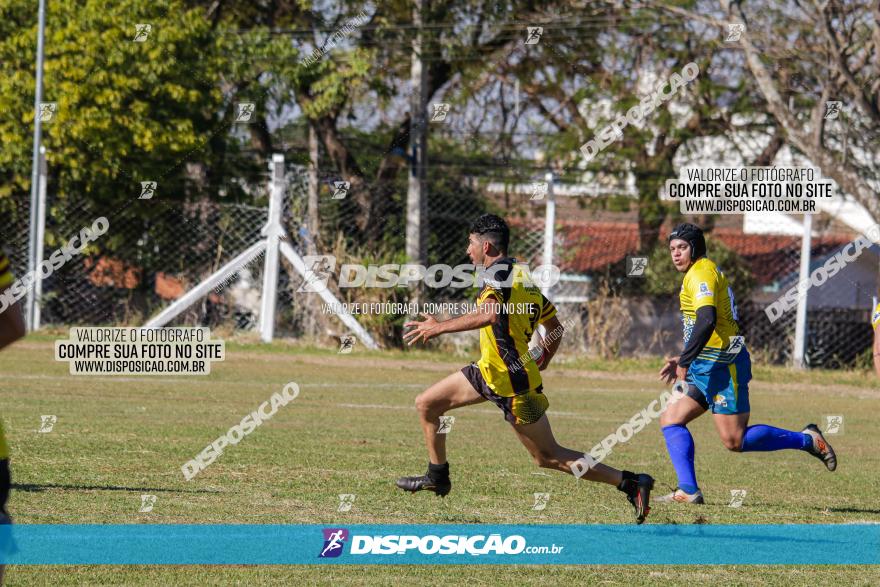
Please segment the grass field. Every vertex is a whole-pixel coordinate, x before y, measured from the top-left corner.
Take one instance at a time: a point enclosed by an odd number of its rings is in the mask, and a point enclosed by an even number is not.
[[[420,390],[466,363],[465,358],[426,352],[370,352],[358,347],[352,355],[338,355],[335,350],[281,345],[227,344],[227,359],[205,377],[70,377],[66,364],[53,361],[52,335],[28,338],[1,354],[2,416],[11,443],[14,491],[9,506],[17,523],[163,523],[305,523],[334,525],[364,523],[524,523],[535,524],[632,523],[631,509],[618,491],[535,467],[494,406],[484,404],[459,410],[447,444],[455,489],[444,501],[427,494],[405,495],[392,484],[399,475],[422,473],[427,459],[412,400]],[[656,504],[648,523],[708,524],[880,522],[880,505],[872,498],[880,475],[880,456],[874,445],[880,396],[877,381],[864,373],[793,373],[783,369],[757,368],[751,389],[752,421],[796,429],[834,413],[845,416],[844,434],[830,437],[841,461],[837,473],[828,473],[818,461],[799,451],[736,455],[723,449],[708,417],[691,425],[697,446],[697,472],[708,504],[700,509]],[[767,585],[878,584],[878,567],[490,567],[486,566],[364,567],[187,566],[113,567],[20,567],[7,570],[8,585],[140,584],[343,584],[460,583],[673,585],[682,584]],[[568,447],[586,451],[664,391],[655,376],[659,363],[570,360],[545,372],[545,385],[551,404],[549,413],[557,439]],[[179,467],[291,380],[300,384],[301,395],[188,483]],[[626,444],[617,445],[607,464],[651,473],[658,479],[657,493],[674,487],[675,480],[656,421]],[[338,513],[339,493],[357,495],[351,512]],[[728,507],[731,488],[748,491],[741,508]],[[142,493],[158,496],[152,513],[139,513]],[[532,511],[534,492],[551,494],[545,511]],[[51,433],[38,433],[41,415],[58,416]]]

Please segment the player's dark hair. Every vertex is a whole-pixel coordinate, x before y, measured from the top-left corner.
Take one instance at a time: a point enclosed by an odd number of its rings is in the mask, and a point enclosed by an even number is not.
[[[471,225],[469,233],[478,235],[483,239],[488,240],[502,253],[506,254],[508,249],[510,234],[509,228],[507,224],[501,217],[491,214],[483,214]]]
[[[691,260],[695,261],[702,257],[706,256],[707,250],[704,234],[701,228],[693,224],[687,223],[683,223],[676,226],[670,234],[668,238],[668,243],[675,239],[679,239],[688,242],[691,248]]]

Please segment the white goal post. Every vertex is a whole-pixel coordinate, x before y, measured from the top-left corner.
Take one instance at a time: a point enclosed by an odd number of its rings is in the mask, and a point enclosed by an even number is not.
[[[219,285],[225,282],[253,260],[264,254],[264,265],[260,312],[260,332],[263,343],[273,341],[280,256],[284,255],[295,271],[305,279],[308,271],[303,259],[287,241],[287,236],[281,222],[282,202],[285,189],[284,158],[283,154],[273,154],[271,165],[270,197],[267,223],[260,233],[263,238],[249,247],[145,323],[144,327],[151,328],[164,326]],[[378,345],[368,332],[344,307],[332,293],[325,288],[317,293],[325,302],[341,310],[334,313],[369,349],[379,349]]]

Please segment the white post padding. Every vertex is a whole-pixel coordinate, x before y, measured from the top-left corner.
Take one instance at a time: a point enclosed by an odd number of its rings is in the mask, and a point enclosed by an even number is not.
[[[342,322],[351,329],[366,346],[375,350],[379,348],[377,344],[367,331],[363,327],[351,314],[347,312],[337,298],[328,289],[324,288],[316,292],[320,295],[322,299],[333,307],[340,309],[337,313]],[[293,266],[296,271],[305,278],[308,270],[307,266],[301,256],[286,242],[280,242],[280,251],[288,260]]]
[[[269,219],[261,234],[266,237],[266,253],[264,261],[263,283],[261,300],[260,321],[261,341],[266,342],[273,341],[277,290],[279,261],[278,246],[280,239],[285,235],[281,222],[282,199],[285,185],[284,174],[284,155],[274,153],[272,161],[272,177],[270,185]]]
[[[216,271],[204,281],[175,301],[159,314],[145,323],[144,328],[162,327],[218,285],[224,282],[238,271],[263,253],[267,243],[264,239],[257,242]]]
[[[799,296],[797,308],[793,357],[794,368],[805,369],[807,315],[808,298],[808,290]],[[803,231],[798,284],[809,281],[810,277],[811,247],[812,215],[804,214]]]

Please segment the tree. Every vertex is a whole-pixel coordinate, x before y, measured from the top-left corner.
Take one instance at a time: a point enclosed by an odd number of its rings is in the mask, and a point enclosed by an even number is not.
[[[871,213],[875,220],[880,221],[880,199],[876,195],[880,178],[880,26],[880,14],[876,4],[863,0],[844,2],[833,0],[772,4],[759,11],[750,10],[741,3],[719,2],[717,9],[712,5],[706,14],[652,0],[642,4],[715,28],[721,34],[732,23],[746,24],[735,44],[741,51],[738,67],[748,75],[784,141],[803,154]],[[838,124],[826,115],[828,101],[843,102]],[[795,61],[790,55],[802,56]]]

